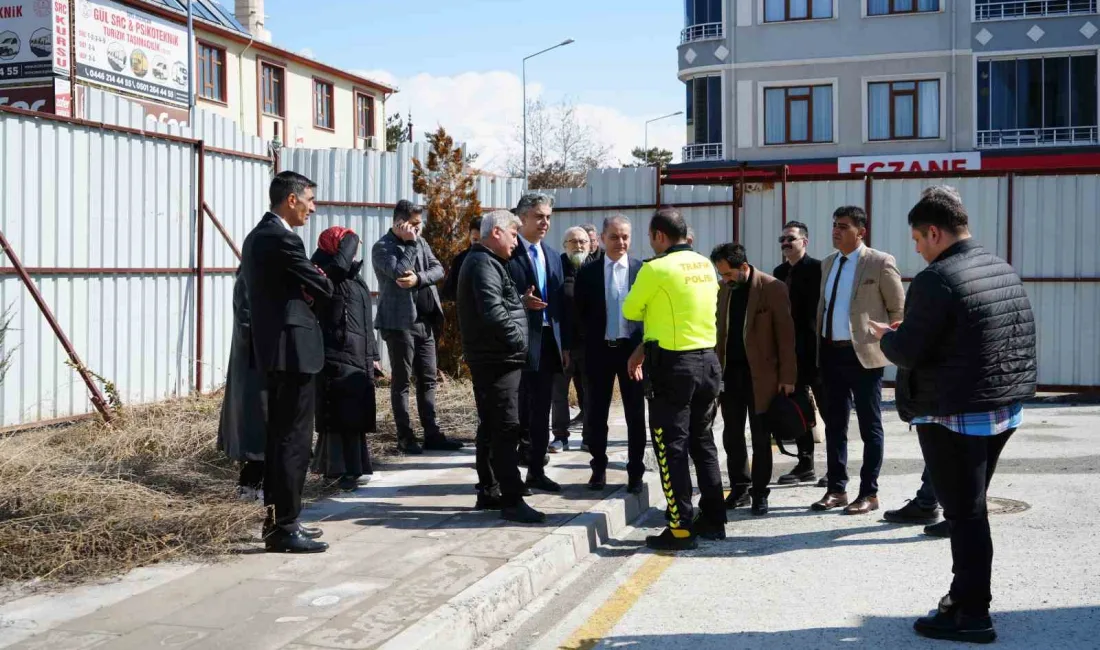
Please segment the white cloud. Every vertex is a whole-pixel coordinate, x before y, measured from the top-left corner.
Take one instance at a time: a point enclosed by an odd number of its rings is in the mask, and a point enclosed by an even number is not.
[[[387,114],[398,112],[405,116],[411,108],[415,139],[442,124],[456,140],[466,142],[469,150],[480,154],[478,165],[493,171],[502,171],[515,137],[515,131],[522,122],[522,90],[520,76],[504,71],[468,72],[453,76],[435,76],[425,73],[402,79],[384,70],[356,71],[356,73],[398,87],[400,91],[389,99],[386,105]],[[612,149],[612,165],[631,161],[630,150],[643,144],[645,120],[655,116],[628,114],[614,107],[576,102],[577,115]],[[678,116],[649,125],[649,144],[674,151],[676,161],[685,140],[684,118]],[[542,92],[541,85],[528,83],[528,99],[537,98]]]

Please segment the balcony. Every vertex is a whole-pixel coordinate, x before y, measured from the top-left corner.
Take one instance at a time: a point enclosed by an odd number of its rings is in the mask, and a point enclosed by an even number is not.
[[[1014,0],[1008,1],[981,3],[975,3],[975,21],[991,21],[1022,18],[1067,16],[1071,15],[1097,13],[1097,0]]]
[[[682,150],[682,162],[692,162],[718,160],[724,160],[723,144],[719,143],[706,143],[702,144],[685,145]]]
[[[1078,126],[1074,127],[1065,127],[1010,129],[978,131],[978,148],[983,149],[1067,146],[1083,146],[1100,144],[1097,126]]]
[[[724,37],[724,32],[723,23],[719,22],[713,23],[703,23],[684,28],[681,33],[681,45],[684,44],[707,39],[719,39]]]

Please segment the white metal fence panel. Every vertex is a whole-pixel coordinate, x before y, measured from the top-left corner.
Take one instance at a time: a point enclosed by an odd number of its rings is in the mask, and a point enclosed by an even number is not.
[[[1014,246],[1013,263],[1022,276],[1047,278],[1100,277],[1100,225],[1097,220],[1100,209],[1100,175],[1075,175],[1071,176],[1019,176],[1014,179],[1015,206],[1012,238]]]
[[[1040,384],[1064,386],[1100,386],[1100,283],[1044,283],[1026,282],[1026,287],[1036,319],[1038,335],[1038,373]]]

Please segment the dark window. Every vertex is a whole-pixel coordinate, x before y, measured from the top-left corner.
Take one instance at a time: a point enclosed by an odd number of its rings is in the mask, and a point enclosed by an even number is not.
[[[764,124],[766,145],[824,143],[833,142],[833,85],[818,85],[784,88],[765,88],[765,109]]]
[[[915,81],[879,82],[868,84],[868,139],[873,140],[889,140],[931,138],[940,138],[940,84],[938,80],[919,80]]]
[[[375,132],[374,117],[374,101],[373,97],[356,92],[356,131],[357,137],[365,139],[374,136]]]
[[[1050,129],[1062,127],[1093,127],[1097,125],[1097,59],[1095,54],[1076,56],[1058,56],[1009,60],[978,61],[978,131],[1008,131],[1026,129]]]
[[[225,64],[226,57],[224,49],[205,44],[198,43],[198,76],[197,80],[198,94],[202,98],[220,102],[227,102],[225,77],[226,73]]]
[[[936,12],[940,10],[940,0],[867,0],[867,14],[871,16],[931,12]]]
[[[331,83],[315,79],[313,83],[314,117],[314,126],[316,127],[330,130],[334,128],[334,89]]]
[[[685,26],[690,27],[695,25],[711,23],[719,23],[723,21],[722,10],[723,0],[685,0]]]
[[[278,117],[285,117],[284,106],[284,68],[263,63],[261,67],[262,71],[261,79],[262,93],[262,110],[266,114]]]
[[[717,76],[694,78],[686,82],[686,110],[687,124],[693,140],[688,144],[717,144],[722,142],[722,113],[721,78]]]
[[[780,22],[832,18],[833,0],[765,0],[764,13],[764,22]]]

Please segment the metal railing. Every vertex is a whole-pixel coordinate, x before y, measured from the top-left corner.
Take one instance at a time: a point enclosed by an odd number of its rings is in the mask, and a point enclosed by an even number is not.
[[[681,33],[681,44],[684,44],[701,40],[723,38],[724,34],[723,23],[719,22],[713,23],[703,23],[684,28]]]
[[[1100,140],[1097,126],[1078,126],[1074,127],[1059,127],[991,130],[978,131],[978,148],[1010,148],[1021,147],[1054,146],[1093,145],[1100,144]]]
[[[719,143],[704,143],[684,146],[682,150],[682,158],[683,162],[715,160],[724,160],[723,144]]]
[[[1018,18],[1052,16],[1062,16],[1097,12],[1097,0],[1012,0],[999,2],[975,3],[975,20],[980,21],[988,21]]]

